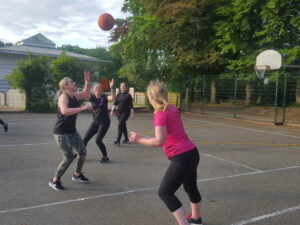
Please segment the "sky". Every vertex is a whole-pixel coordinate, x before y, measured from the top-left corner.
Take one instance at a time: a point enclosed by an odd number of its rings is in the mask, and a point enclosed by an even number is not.
[[[55,43],[57,47],[65,44],[78,45],[79,47],[86,48],[107,47],[112,43],[109,43],[110,31],[102,31],[98,26],[97,21],[99,16],[103,13],[109,13],[115,18],[126,18],[130,14],[124,14],[121,10],[123,4],[123,0],[1,0],[0,7],[0,40],[5,43],[15,43],[36,34],[41,33]]]

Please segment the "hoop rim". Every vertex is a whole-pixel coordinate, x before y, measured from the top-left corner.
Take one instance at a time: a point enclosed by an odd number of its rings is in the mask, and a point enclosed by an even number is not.
[[[257,65],[253,68],[255,68],[255,70],[269,70],[270,68],[270,66],[268,65]]]

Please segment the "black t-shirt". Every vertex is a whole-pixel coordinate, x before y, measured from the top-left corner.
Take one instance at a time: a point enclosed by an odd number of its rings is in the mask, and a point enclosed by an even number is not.
[[[121,92],[117,94],[116,99],[114,103],[115,106],[117,106],[118,110],[119,113],[123,113],[127,112],[130,113],[130,111],[133,107],[133,99],[131,95],[128,92],[122,93]]]
[[[57,107],[57,118],[54,129],[54,134],[70,134],[75,132],[76,130],[76,124],[77,114],[75,114],[68,116],[62,115],[62,114],[59,107]],[[68,107],[69,108],[77,108],[78,106],[78,102],[75,96],[72,99],[71,97],[67,95],[69,100]]]
[[[90,102],[91,100],[92,107],[93,119],[99,122],[106,122],[110,121],[110,119],[108,111],[108,101],[107,96],[106,94],[102,94],[100,98],[98,98],[94,95],[91,95]]]

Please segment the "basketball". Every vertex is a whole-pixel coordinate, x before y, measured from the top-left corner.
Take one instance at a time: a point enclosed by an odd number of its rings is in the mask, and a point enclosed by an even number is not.
[[[102,14],[101,14],[98,19],[98,25],[102,30],[107,31],[112,29],[115,23],[114,19],[110,14],[106,13]]]

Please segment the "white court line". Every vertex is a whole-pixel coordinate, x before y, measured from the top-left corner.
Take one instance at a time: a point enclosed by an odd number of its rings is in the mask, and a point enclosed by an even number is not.
[[[231,161],[227,160],[217,157],[204,153],[200,152],[201,155],[204,155],[218,160],[227,162],[228,163],[239,166],[249,169],[259,172],[263,171],[261,170],[259,170],[245,165]]]
[[[215,125],[224,126],[235,128],[247,130],[251,131],[258,132],[266,133],[274,135],[290,137],[300,139],[300,136],[297,136],[285,134],[273,132],[261,130],[250,128],[248,128],[236,126],[225,124],[211,122],[199,120],[192,119],[186,118],[184,118],[184,119],[192,121],[195,121],[203,123],[211,124]]]
[[[246,220],[244,220],[230,225],[243,225],[251,223],[258,221],[259,221],[272,217],[277,216],[290,212],[295,211],[300,209],[300,205],[297,206],[289,208],[279,211],[267,214],[253,218]]]
[[[0,147],[12,147],[23,146],[27,146],[42,145],[47,145],[51,143],[38,143],[32,144],[34,143],[30,143],[28,144],[18,144],[4,145],[0,145]]]
[[[57,205],[62,205],[72,203],[74,203],[87,200],[91,200],[100,198],[111,197],[128,194],[153,190],[158,188],[158,186],[153,186],[155,187],[150,187],[139,189],[130,190],[121,192],[118,192],[93,196],[82,198],[63,201],[44,204],[28,207],[12,209],[4,210],[0,211],[0,214],[3,214],[16,212],[47,207],[49,207]],[[300,168],[300,164],[299,166],[295,166],[283,168],[279,168],[270,170],[255,172],[245,173],[218,177],[199,180],[196,181],[198,182],[204,182],[217,180],[221,180],[231,178],[260,174],[273,172],[287,170],[298,168]]]

